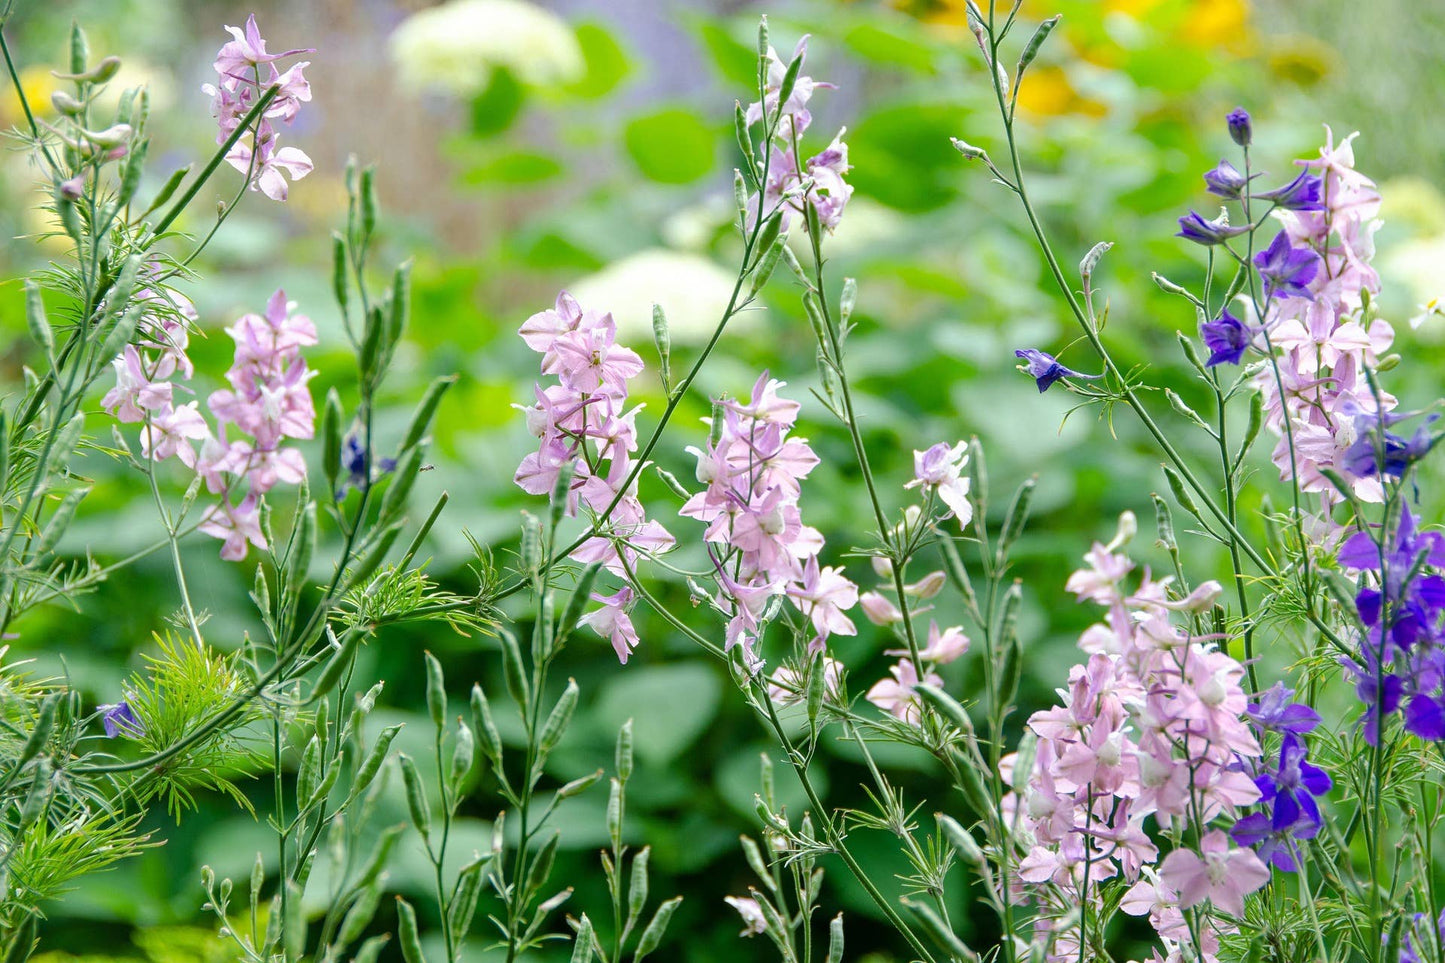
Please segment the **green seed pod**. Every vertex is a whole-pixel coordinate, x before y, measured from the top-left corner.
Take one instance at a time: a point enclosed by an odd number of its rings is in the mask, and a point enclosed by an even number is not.
[[[435,378],[429,385],[421,401],[416,408],[400,446],[401,450],[406,450],[421,444],[426,437],[442,398],[450,387],[456,383],[457,379],[455,375]]]
[[[389,352],[396,345],[406,328],[410,314],[411,276],[413,262],[409,259],[397,267],[393,278],[386,336],[386,345]]]
[[[1037,484],[1037,475],[1028,478],[1019,486],[1007,511],[997,551],[997,563],[1001,568],[1007,556],[1008,551],[1021,535],[1027,523],[1031,501]]]
[[[844,951],[844,939],[843,914],[839,913],[830,921],[829,930],[829,945],[825,963],[841,963]]]
[[[1187,490],[1182,479],[1174,469],[1166,465],[1162,466],[1172,493],[1179,504],[1198,520],[1203,521],[1199,508]]]
[[[964,961],[976,961],[977,957],[970,948],[960,940],[950,927],[943,922],[929,906],[920,902],[909,900],[905,904],[935,941],[951,954]]]
[[[401,728],[399,724],[385,728],[378,736],[357,770],[349,795],[349,799],[356,799],[375,779],[386,759],[391,745]]]
[[[530,686],[520,652],[520,648],[515,635],[505,628],[498,628],[504,663],[504,673],[509,693],[515,703],[520,709],[530,704]]]
[[[560,466],[557,477],[549,498],[548,533],[554,533],[565,514],[570,497],[570,491],[575,473],[576,461],[569,461]]]
[[[453,897],[448,910],[448,916],[451,928],[454,933],[464,934],[468,932],[475,912],[481,888],[482,870],[489,857],[478,857],[469,862],[459,873]]]
[[[381,934],[367,939],[353,958],[351,963],[377,963],[381,952],[390,941],[391,934]]]
[[[323,668],[313,687],[308,702],[323,698],[334,689],[352,665],[365,632],[353,630],[344,635],[339,646]]]
[[[654,303],[652,307],[652,327],[655,347],[659,355],[660,370],[660,377],[664,387],[664,392],[668,390],[670,383],[670,364],[671,342],[670,331],[664,310],[660,304]]]
[[[43,701],[36,719],[35,725],[11,767],[12,771],[17,772],[43,751],[53,731],[59,696],[52,694]]]
[[[753,298],[766,286],[776,267],[786,243],[787,235],[780,233],[757,261],[753,270],[753,275],[748,294],[749,299]]]
[[[402,771],[407,802],[413,824],[421,835],[425,838],[430,836],[431,818],[430,807],[420,775],[413,760],[402,752],[398,757]]]
[[[528,512],[522,512],[521,557],[524,569],[530,573],[539,573],[543,562],[540,519]]]
[[[1061,19],[1061,15],[1055,15],[1039,24],[1024,49],[1017,66],[1016,77],[1021,77],[1023,73],[1034,60],[1043,44]]]
[[[787,67],[779,89],[777,102],[781,111],[784,104],[789,100],[794,89],[801,69],[803,59],[801,55],[793,58]]]
[[[919,684],[915,689],[925,702],[936,710],[954,727],[964,732],[973,732],[973,725],[964,708],[947,693],[931,685]]]
[[[145,159],[148,153],[149,140],[140,139],[133,144],[124,161],[115,203],[117,209],[126,208],[134,197],[144,172]]]
[[[370,239],[375,230],[378,208],[375,185],[375,167],[368,166],[362,170],[360,177],[360,186],[359,191],[362,235],[361,240],[364,245]]]
[[[86,37],[78,22],[73,21],[69,41],[69,70],[71,75],[78,76],[86,72],[89,55],[89,49]]]
[[[566,688],[549,714],[542,729],[539,747],[542,754],[547,754],[559,743],[570,722],[579,698],[579,689],[574,679],[569,679]]]
[[[427,963],[423,951],[414,909],[406,900],[397,896],[398,920],[398,936],[405,963]]]
[[[32,548],[33,557],[38,558],[47,554],[53,549],[70,525],[73,520],[79,504],[90,493],[89,486],[71,490],[64,497],[44,527],[39,538]]]
[[[959,857],[969,866],[980,867],[986,865],[985,855],[970,832],[954,819],[942,813],[936,813],[935,817],[940,829]]]
[[[344,915],[336,940],[337,945],[345,946],[353,942],[363,934],[374,917],[379,904],[382,888],[376,881],[367,886],[361,887],[355,900]]]
[[[826,354],[829,346],[828,329],[828,324],[817,296],[814,292],[809,291],[804,296],[803,300],[805,312],[821,350]]]
[[[570,781],[557,790],[557,795],[559,799],[569,798],[580,794],[595,785],[603,776],[603,770],[599,769],[594,772]]]
[[[323,410],[321,435],[323,447],[323,471],[331,498],[334,500],[340,487],[339,482],[343,441],[341,433],[342,410],[339,394],[333,386],[328,392]]]
[[[470,728],[463,724],[458,726],[451,763],[450,780],[454,794],[459,790],[473,765],[475,753],[475,738]]]
[[[332,231],[332,273],[331,278],[333,294],[344,317],[348,314],[350,305],[348,254],[345,238],[340,232]]]
[[[633,963],[639,963],[660,945],[672,917],[683,898],[679,895],[666,901],[659,906],[652,919],[640,937],[633,959]]]
[[[52,788],[51,767],[48,759],[42,758],[36,763],[30,788],[21,807],[19,818],[19,827],[22,832],[40,819],[50,798]]]
[[[570,963],[591,963],[593,956],[594,929],[587,915],[583,913],[579,921],[574,938],[574,947],[570,959]]]
[[[472,724],[480,740],[482,751],[494,767],[501,765],[502,746],[499,734],[492,716],[489,702],[480,684],[474,684],[471,694]]]
[[[628,914],[626,930],[630,930],[639,918],[644,907],[649,893],[649,874],[650,846],[645,846],[634,856],[631,868],[628,895]]]
[[[440,663],[431,652],[427,651],[424,655],[426,678],[426,701],[430,718],[434,726],[438,729],[443,728],[447,707],[443,670]]]
[[[34,280],[27,279],[24,284],[27,322],[31,336],[42,349],[48,358],[53,359],[54,349],[53,333],[47,318],[40,289]]]
[[[857,297],[857,280],[848,276],[844,281],[840,296],[839,307],[840,324],[846,328],[855,309]]]
[[[750,837],[742,834],[739,838],[746,860],[757,877],[771,890],[776,891],[777,885],[770,872],[757,843]]]
[[[561,835],[560,831],[554,831],[538,850],[529,869],[523,893],[534,894],[539,892],[546,882],[551,873]]]
[[[399,517],[405,509],[407,499],[421,470],[422,464],[421,451],[415,447],[403,453],[393,474],[392,481],[383,498],[379,512],[379,519],[387,520]]]
[[[734,127],[735,139],[739,150],[749,168],[755,163],[756,154],[750,131],[750,126],[747,122],[745,110],[739,101],[735,101]]]
[[[1114,242],[1097,242],[1089,251],[1080,262],[1079,273],[1086,283],[1090,280],[1102,256],[1112,248]]]
[[[765,66],[769,47],[768,23],[766,15],[762,15],[758,26],[756,48],[760,63],[760,72],[763,64]]]
[[[625,784],[633,770],[633,721],[630,717],[623,723],[619,729],[615,750],[615,767],[618,778]]]
[[[605,813],[606,828],[609,836],[615,846],[620,846],[624,802],[623,787],[619,779],[614,778],[609,781],[609,797]]]
[[[309,800],[319,783],[321,766],[321,749],[319,741],[313,735],[305,747],[298,769],[296,787],[296,797],[299,805]]]

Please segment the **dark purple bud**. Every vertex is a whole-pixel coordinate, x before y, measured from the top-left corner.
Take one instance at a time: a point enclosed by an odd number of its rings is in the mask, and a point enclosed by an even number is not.
[[[1207,220],[1197,212],[1193,211],[1179,219],[1180,231],[1175,235],[1202,245],[1209,246],[1221,243],[1226,240],[1250,231],[1249,225],[1235,227],[1229,225],[1223,216],[1215,220]]]
[[[1103,374],[1084,374],[1068,368],[1059,363],[1051,354],[1035,349],[1018,349],[1015,353],[1016,357],[1024,359],[1027,363],[1024,368],[1030,376],[1035,378],[1040,393],[1047,391],[1055,382],[1068,377],[1091,379],[1101,378]]]
[[[1242,147],[1249,147],[1252,141],[1252,125],[1249,113],[1243,107],[1238,107],[1227,115],[1226,120],[1231,139],[1238,145]]]

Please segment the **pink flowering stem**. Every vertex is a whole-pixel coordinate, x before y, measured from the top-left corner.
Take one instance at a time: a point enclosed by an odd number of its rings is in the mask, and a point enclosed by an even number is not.
[[[167,213],[151,230],[151,240],[159,239],[185,209],[219,166],[225,161],[226,156],[241,138],[250,131],[281,90],[280,85],[273,84],[265,90],[252,108],[221,145],[183,194],[172,204]]]

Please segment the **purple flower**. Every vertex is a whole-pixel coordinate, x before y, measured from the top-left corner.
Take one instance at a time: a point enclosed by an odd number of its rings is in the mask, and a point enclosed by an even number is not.
[[[1257,701],[1249,703],[1246,712],[1253,723],[1262,730],[1303,735],[1313,730],[1321,720],[1320,715],[1307,705],[1290,701],[1295,692],[1281,682],[1277,683],[1257,696]]]
[[[1250,225],[1230,226],[1223,216],[1215,220],[1208,220],[1194,210],[1187,215],[1179,218],[1180,231],[1175,235],[1202,245],[1211,246],[1249,231]]]
[[[1222,363],[1239,364],[1244,353],[1250,344],[1252,333],[1251,329],[1230,313],[1226,307],[1216,321],[1202,323],[1200,331],[1203,339],[1212,352],[1205,366],[1213,367]]]
[[[1250,178],[1247,178],[1227,160],[1221,160],[1217,166],[1203,175],[1209,193],[1231,200],[1239,200]]]
[[[1380,416],[1372,413],[1361,413],[1356,415],[1355,423],[1357,439],[1344,453],[1342,466],[1357,477],[1370,477],[1378,474],[1401,478],[1409,466],[1423,458],[1439,440],[1430,434],[1428,426],[1440,416],[1432,413],[1409,439],[1383,429]],[[1401,420],[1408,416],[1386,414],[1383,420],[1386,425]]]
[[[1309,248],[1297,248],[1291,245],[1287,232],[1280,231],[1267,249],[1254,255],[1254,263],[1264,283],[1266,298],[1279,294],[1314,299],[1307,286],[1315,277],[1320,267],[1320,256]]]
[[[343,441],[341,457],[341,466],[346,475],[337,497],[342,498],[350,488],[360,489],[369,481],[375,481],[378,475],[383,475],[394,470],[398,462],[394,458],[383,458],[378,461],[376,473],[370,471],[370,462],[367,449],[355,432],[348,434]]]
[[[1288,731],[1282,739],[1277,767],[1261,772],[1254,781],[1261,793],[1260,805],[1268,808],[1239,820],[1231,830],[1231,836],[1239,843],[1256,847],[1258,855],[1284,871],[1295,871],[1292,840],[1313,839],[1321,825],[1321,816],[1316,799],[1332,789],[1332,781],[1327,772],[1307,761],[1307,748],[1303,737]]]
[[[1403,936],[1400,949],[1399,963],[1423,963],[1436,958],[1430,948],[1435,945],[1445,945],[1445,909],[1434,922],[1434,934],[1429,933],[1430,924],[1428,915],[1421,913],[1414,914],[1411,931]]]
[[[1237,107],[1226,116],[1226,121],[1231,139],[1238,145],[1242,147],[1248,147],[1252,140],[1252,125],[1249,113],[1243,107]]]
[[[143,728],[126,701],[115,704],[98,706],[102,714],[102,721],[107,737],[114,738],[121,735],[134,738],[142,734]]]
[[[1323,184],[1321,177],[1307,172],[1302,172],[1291,182],[1273,190],[1252,195],[1254,198],[1271,201],[1279,208],[1295,211],[1319,211],[1325,208],[1322,200]]]
[[[1051,354],[1035,349],[1016,349],[1015,356],[1024,359],[1027,363],[1026,368],[1021,368],[1035,379],[1040,393],[1047,391],[1053,384],[1061,379],[1069,377],[1091,379],[1101,378],[1103,374],[1084,374],[1068,368],[1059,363]]]

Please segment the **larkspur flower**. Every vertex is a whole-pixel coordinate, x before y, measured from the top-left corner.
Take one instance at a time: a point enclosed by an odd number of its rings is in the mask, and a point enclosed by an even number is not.
[[[1280,209],[1301,212],[1322,210],[1324,206],[1322,199],[1323,182],[1321,178],[1304,170],[1290,182],[1276,189],[1251,195],[1256,199],[1270,201]]]
[[[1222,159],[1217,166],[1203,175],[1209,193],[1231,200],[1240,199],[1249,179],[1228,161]]]
[[[1225,308],[1216,320],[1204,322],[1200,327],[1201,336],[1212,353],[1205,363],[1209,368],[1221,364],[1239,364],[1245,351],[1250,347],[1252,331]]]
[[[108,738],[120,736],[135,738],[143,734],[143,727],[126,700],[115,704],[98,706],[104,730]]]
[[[601,603],[601,607],[582,616],[578,621],[578,625],[586,625],[611,642],[620,662],[625,665],[631,652],[639,644],[639,638],[627,611],[634,599],[632,588],[624,586],[612,595],[592,594],[592,600]]]
[[[1310,299],[1314,297],[1307,286],[1314,280],[1320,269],[1320,257],[1312,250],[1293,245],[1287,231],[1279,231],[1268,247],[1254,256],[1254,264],[1263,282],[1266,298],[1281,295]]]
[[[1308,733],[1318,726],[1321,718],[1315,710],[1306,704],[1292,701],[1294,690],[1288,688],[1280,681],[1260,693],[1246,710],[1251,721],[1262,730],[1303,735]]]
[[[971,481],[962,474],[969,461],[966,441],[951,445],[945,442],[940,442],[923,451],[914,450],[914,478],[905,485],[905,490],[920,486],[925,493],[933,493],[945,504],[949,514],[958,519],[960,527],[966,527],[972,518],[973,509],[968,497]]]
[[[1196,211],[1191,211],[1188,215],[1179,218],[1179,231],[1176,236],[1207,246],[1219,244],[1229,239],[1249,232],[1251,228],[1249,224],[1236,226],[1230,225],[1225,216],[1210,221]]]
[[[1035,379],[1039,392],[1043,393],[1059,380],[1066,378],[1099,379],[1103,374],[1085,374],[1066,367],[1057,361],[1052,355],[1037,349],[1016,349],[1015,356],[1024,359],[1027,364],[1019,370],[1024,370]]]
[[[1176,849],[1167,856],[1160,867],[1160,879],[1178,893],[1181,907],[1188,908],[1207,900],[1220,909],[1235,916],[1243,916],[1243,897],[1264,885],[1269,879],[1269,871],[1252,850],[1231,848],[1227,836],[1218,830],[1207,833],[1201,841],[1200,850]]]

